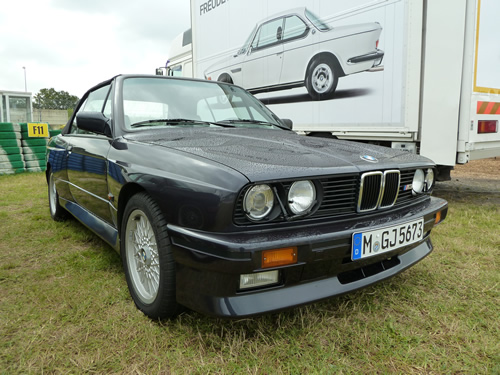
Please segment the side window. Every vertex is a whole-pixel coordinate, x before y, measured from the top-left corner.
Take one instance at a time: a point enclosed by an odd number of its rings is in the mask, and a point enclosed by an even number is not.
[[[261,26],[252,44],[252,48],[255,49],[267,47],[277,43],[281,42],[282,38],[283,28],[283,19],[281,18],[266,23]]]
[[[108,118],[112,119],[112,93],[108,94],[110,90],[111,85],[107,85],[100,88],[90,93],[83,104],[80,107],[77,113],[90,111],[95,112],[101,112]],[[71,128],[70,133],[75,134],[93,134],[78,128],[77,120],[75,115]]]
[[[295,16],[290,16],[285,19],[284,28],[284,35],[283,37],[284,41],[299,38],[305,35],[308,30],[306,25],[299,17]]]

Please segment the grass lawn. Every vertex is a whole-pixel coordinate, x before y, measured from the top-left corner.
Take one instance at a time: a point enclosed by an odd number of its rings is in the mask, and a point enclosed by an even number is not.
[[[450,208],[447,220],[433,231],[434,252],[419,264],[390,280],[349,295],[279,313],[244,320],[219,320],[188,311],[172,321],[156,322],[150,320],[136,309],[129,295],[119,255],[74,219],[60,224],[52,221],[48,211],[46,183],[42,172],[0,177],[0,373],[121,373],[144,374],[167,373],[221,373],[292,374],[323,373],[327,374],[392,373],[412,374],[439,373],[500,374],[500,275],[497,258],[500,254],[500,196],[495,193],[462,193],[442,191],[436,194],[449,200]]]

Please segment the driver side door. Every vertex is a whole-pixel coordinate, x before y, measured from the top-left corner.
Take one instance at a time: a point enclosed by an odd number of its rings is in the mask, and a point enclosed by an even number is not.
[[[67,141],[67,171],[70,190],[74,200],[77,204],[109,223],[112,223],[111,207],[109,201],[109,191],[107,181],[107,156],[112,142],[112,138],[99,134],[88,132],[78,128],[76,114],[86,111],[101,111],[107,118],[112,119],[112,112],[111,107],[113,90],[110,84],[97,89],[89,94],[86,100],[75,115],[71,126],[70,133],[65,137]]]
[[[253,89],[261,87],[271,86],[279,84],[283,61],[283,45],[282,41],[283,35],[283,18],[279,18],[265,23],[260,26],[247,52],[244,63],[242,65],[242,75],[243,87],[247,89]]]

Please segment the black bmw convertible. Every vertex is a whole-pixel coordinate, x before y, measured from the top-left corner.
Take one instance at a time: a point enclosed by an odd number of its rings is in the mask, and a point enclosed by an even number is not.
[[[447,202],[431,196],[434,183],[435,164],[426,158],[399,150],[338,140],[308,137],[292,132],[291,120],[282,120],[241,87],[226,83],[155,76],[119,75],[90,89],[79,102],[72,117],[59,136],[51,138],[47,150],[47,175],[50,212],[53,219],[62,221],[70,214],[94,232],[121,254],[131,296],[139,309],[153,319],[173,317],[184,307],[215,316],[238,317],[264,313],[309,303],[362,288],[393,276],[418,262],[432,251],[430,233],[447,215]]]

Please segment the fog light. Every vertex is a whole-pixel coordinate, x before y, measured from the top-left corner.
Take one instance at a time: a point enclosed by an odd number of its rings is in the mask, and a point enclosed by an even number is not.
[[[260,287],[273,284],[277,284],[279,281],[279,273],[278,269],[273,271],[262,272],[250,274],[244,274],[240,275],[240,289],[246,289]]]

